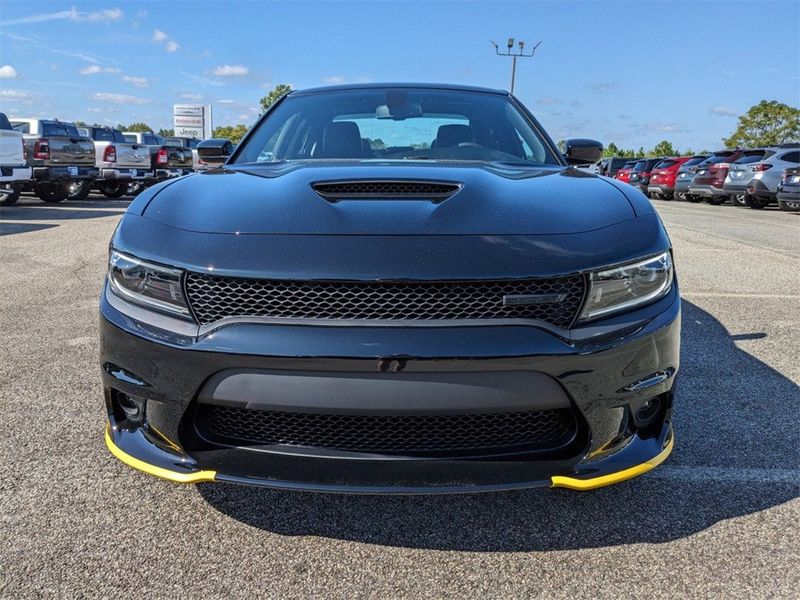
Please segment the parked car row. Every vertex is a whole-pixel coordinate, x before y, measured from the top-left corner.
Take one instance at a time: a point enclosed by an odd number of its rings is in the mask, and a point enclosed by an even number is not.
[[[605,159],[598,164],[596,172],[638,187],[653,199],[676,199],[720,205],[730,200],[733,205],[761,209],[774,202],[783,210],[795,211],[800,210],[797,194],[797,168],[800,164],[800,143],[786,143],[778,146],[750,149],[722,150],[710,153],[691,156],[627,159],[617,157]]]
[[[32,192],[45,202],[54,203],[68,199],[85,199],[94,188],[111,199],[128,194],[134,195],[151,185],[169,178],[181,176],[208,167],[197,156],[196,146],[199,140],[175,137],[165,139],[152,132],[124,132],[108,127],[78,127],[74,124],[53,119],[8,117],[0,112],[0,204],[7,206],[16,203],[21,192]]]

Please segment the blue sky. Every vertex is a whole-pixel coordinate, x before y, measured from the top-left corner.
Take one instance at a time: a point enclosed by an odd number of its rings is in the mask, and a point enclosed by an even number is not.
[[[684,2],[615,1],[589,2],[207,2],[3,2],[0,6],[0,109],[9,114],[114,123],[144,120],[155,128],[170,127],[172,103],[202,102],[214,105],[215,125],[252,123],[258,112],[258,99],[279,82],[301,88],[341,82],[380,81],[450,82],[509,88],[510,59],[496,56],[489,40],[502,43],[509,37],[542,43],[533,59],[519,61],[515,94],[533,111],[554,138],[586,136],[628,147],[650,147],[665,138],[681,148],[714,149],[735,127],[736,117],[763,98],[800,106],[800,1]]]

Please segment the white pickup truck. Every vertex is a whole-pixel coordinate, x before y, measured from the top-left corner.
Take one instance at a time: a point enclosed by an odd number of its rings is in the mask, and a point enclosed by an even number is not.
[[[5,114],[0,112],[0,205],[9,206],[17,202],[23,182],[28,182],[32,176],[32,169],[26,165],[22,133],[14,130]]]
[[[93,185],[108,198],[117,198],[127,194],[130,183],[140,190],[155,182],[154,170],[151,165],[150,149],[147,145],[128,142],[121,131],[108,127],[93,126],[77,128],[81,135],[93,139],[95,148],[95,164],[100,172]],[[92,185],[78,184],[70,194],[70,198],[83,199],[87,197]]]

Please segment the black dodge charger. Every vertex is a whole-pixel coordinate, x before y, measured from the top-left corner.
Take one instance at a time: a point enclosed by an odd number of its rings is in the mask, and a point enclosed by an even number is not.
[[[680,302],[668,235],[648,200],[635,188],[573,167],[597,160],[603,147],[590,140],[569,140],[563,155],[526,108],[507,92],[459,86],[390,84],[331,87],[292,92],[273,105],[235,149],[224,139],[201,143],[200,157],[218,167],[154,186],[135,198],[111,239],[107,279],[101,297],[102,372],[109,423],[104,437],[111,452],[129,466],[177,482],[229,481],[289,489],[377,493],[439,493],[549,486],[585,490],[620,482],[650,470],[666,459],[673,446],[671,415],[679,358]]]

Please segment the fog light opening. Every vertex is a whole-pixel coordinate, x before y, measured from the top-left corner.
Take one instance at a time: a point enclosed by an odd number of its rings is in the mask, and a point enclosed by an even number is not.
[[[147,399],[117,391],[114,394],[114,402],[118,420],[122,426],[127,425],[137,427],[144,423],[146,400]]]
[[[653,423],[659,415],[661,411],[661,401],[659,397],[654,397],[646,400],[640,404],[635,413],[635,419],[637,427],[644,427]]]

